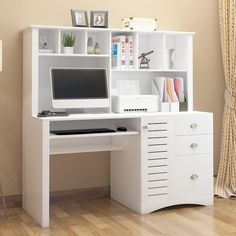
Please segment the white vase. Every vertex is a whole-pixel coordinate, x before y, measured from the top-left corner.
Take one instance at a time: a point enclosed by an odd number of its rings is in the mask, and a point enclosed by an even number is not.
[[[74,48],[72,47],[64,47],[64,54],[73,54],[74,52]]]
[[[175,49],[173,48],[169,48],[171,49],[167,49],[167,63],[168,69],[174,69],[175,67]]]

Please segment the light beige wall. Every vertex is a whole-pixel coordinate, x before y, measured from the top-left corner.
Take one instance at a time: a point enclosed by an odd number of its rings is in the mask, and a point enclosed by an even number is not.
[[[130,0],[121,0],[117,1],[107,0],[94,1],[90,0],[83,1],[73,0],[40,0],[19,0],[21,1],[11,0],[5,1],[1,0],[0,15],[0,37],[3,41],[3,49],[4,55],[3,70],[0,74],[0,174],[6,194],[17,194],[21,192],[21,161],[22,109],[22,34],[21,30],[31,24],[64,25],[71,25],[70,12],[68,11],[72,8],[92,10],[109,10],[109,27],[121,27],[121,18],[127,16],[150,17],[154,17],[158,19],[158,28],[164,30],[172,30],[195,31],[196,35],[194,38],[194,109],[214,112],[215,124],[215,163],[218,163],[221,124],[223,108],[223,91],[224,87],[219,38],[217,0],[148,0],[144,1]],[[64,156],[52,159],[51,164],[51,186],[53,190],[73,189],[92,186],[107,185],[109,182],[109,157],[108,153],[97,153],[99,154],[74,155],[70,157]]]

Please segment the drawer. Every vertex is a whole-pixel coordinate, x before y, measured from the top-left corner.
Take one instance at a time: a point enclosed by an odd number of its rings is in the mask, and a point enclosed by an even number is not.
[[[172,164],[170,173],[171,173],[169,180],[169,189],[171,193],[171,198],[178,200],[184,201],[184,199],[196,198],[213,197],[213,162],[210,154],[199,158],[192,158],[188,156],[181,158],[175,160]]]
[[[175,137],[175,155],[178,156],[187,155],[191,155],[208,154],[213,153],[213,136],[211,135],[195,135],[193,136],[179,136]]]
[[[175,135],[187,135],[206,134],[212,134],[213,132],[213,122],[212,115],[208,113],[199,113],[201,114],[180,115],[175,117],[174,121],[175,125]]]

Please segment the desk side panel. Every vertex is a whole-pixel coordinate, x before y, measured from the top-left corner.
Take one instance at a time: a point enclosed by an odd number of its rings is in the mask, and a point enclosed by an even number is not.
[[[141,212],[141,139],[139,134],[134,136],[130,136],[112,137],[112,143],[119,146],[123,147],[123,150],[111,152],[110,167],[110,178],[111,198],[121,203],[127,207],[137,212]],[[131,119],[132,126],[133,130],[137,130],[140,131],[140,119],[135,121]]]
[[[23,208],[41,225],[45,227],[49,225],[49,121],[39,119],[32,117],[32,114],[37,115],[37,95],[38,61],[37,63],[38,58],[37,53],[38,41],[37,37],[38,33],[36,29],[34,30],[25,30],[23,37],[23,111],[23,180],[22,178],[23,186]]]
[[[45,227],[49,227],[49,122],[47,121],[38,120],[35,118],[30,118],[24,117],[23,138],[23,207],[41,226]]]

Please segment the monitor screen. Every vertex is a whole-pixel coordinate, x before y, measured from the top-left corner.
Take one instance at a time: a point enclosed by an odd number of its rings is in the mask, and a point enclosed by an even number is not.
[[[109,98],[108,93],[107,82],[106,69],[102,69],[66,68],[51,68],[51,82],[52,104],[52,108],[62,108],[66,109],[71,108],[100,108],[109,107]]]
[[[69,68],[51,68],[52,92],[53,99],[57,100],[63,99],[61,100],[72,99],[101,99],[108,98],[107,85],[106,73],[106,69],[91,69]]]

